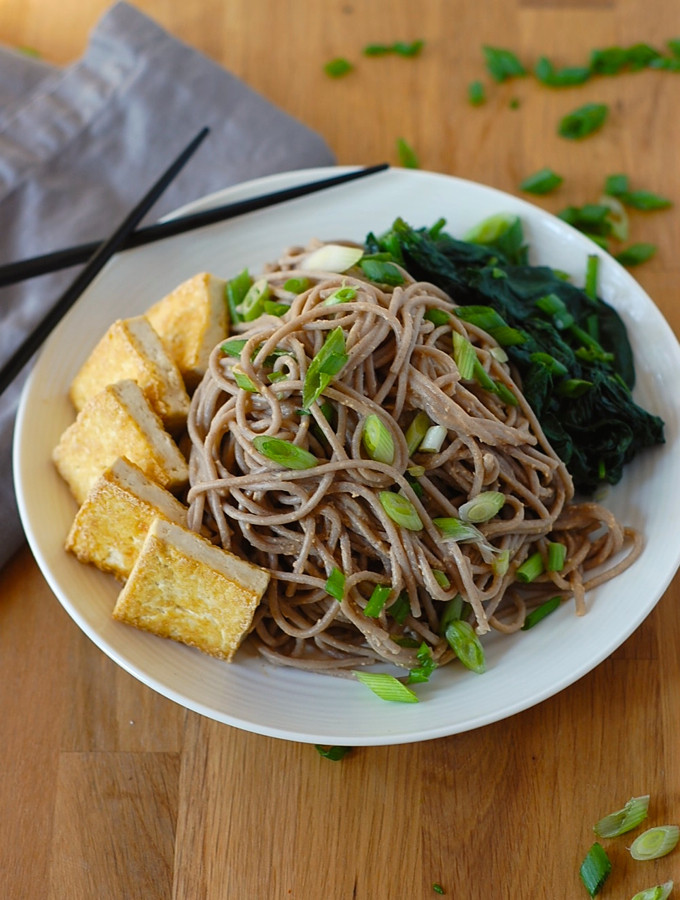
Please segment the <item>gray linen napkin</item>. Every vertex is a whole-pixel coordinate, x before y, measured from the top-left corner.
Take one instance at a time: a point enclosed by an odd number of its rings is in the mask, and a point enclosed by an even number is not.
[[[115,4],[96,25],[83,58],[68,68],[58,69],[19,52],[0,47],[0,264],[110,234],[172,159],[205,124],[211,128],[210,135],[154,208],[147,222],[201,195],[255,177],[286,170],[334,164],[333,154],[319,136],[280,110],[221,67],[173,37],[133,7],[123,2]],[[0,290],[0,364],[5,361],[75,275],[73,269]],[[23,543],[11,471],[11,450],[14,416],[25,372],[0,400],[0,566],[4,565]]]

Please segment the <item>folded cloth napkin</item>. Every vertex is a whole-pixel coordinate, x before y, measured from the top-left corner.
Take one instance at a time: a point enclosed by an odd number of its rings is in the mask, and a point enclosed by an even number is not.
[[[61,70],[10,48],[0,50],[0,264],[109,235],[174,157],[205,124],[210,127],[210,135],[148,216],[146,222],[202,195],[248,179],[286,170],[334,164],[333,154],[318,135],[264,99],[236,77],[171,35],[131,6],[121,1],[112,7],[95,26],[82,60]],[[0,364],[5,361],[75,275],[73,271],[44,276],[0,291]],[[11,454],[13,423],[25,372],[0,400],[0,566],[4,565],[24,542],[12,481]]]

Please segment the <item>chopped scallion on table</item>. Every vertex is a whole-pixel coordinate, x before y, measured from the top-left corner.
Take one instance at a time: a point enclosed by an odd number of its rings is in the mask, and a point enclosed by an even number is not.
[[[611,862],[606,852],[597,841],[591,847],[581,865],[580,870],[580,877],[588,892],[592,899],[602,888],[604,884],[611,872],[612,867]]]
[[[680,838],[680,828],[674,825],[652,827],[636,837],[629,849],[634,860],[650,860],[659,858],[668,854],[675,848]]]
[[[672,891],[674,883],[671,879],[670,881],[660,884],[637,893],[631,900],[667,900]]]
[[[265,457],[289,469],[300,470],[312,468],[318,464],[318,459],[309,451],[288,441],[276,437],[265,435],[259,435],[253,438],[253,446]]]
[[[343,57],[337,57],[328,61],[324,66],[324,70],[328,76],[335,78],[341,77],[346,75],[354,69],[353,65],[350,61]]]
[[[537,195],[544,195],[553,191],[563,183],[563,177],[554,172],[552,169],[546,167],[525,178],[520,184],[520,190]]]
[[[333,746],[325,747],[316,743],[315,747],[321,757],[334,761],[338,761],[342,759],[351,751],[352,747],[340,746]]]
[[[580,140],[592,134],[601,128],[607,119],[609,110],[607,104],[597,103],[587,103],[566,115],[559,122],[558,133],[563,137],[573,140]]]
[[[603,817],[593,827],[594,832],[601,838],[610,838],[619,836],[635,828],[646,818],[650,799],[650,794],[630,798],[622,808]]]

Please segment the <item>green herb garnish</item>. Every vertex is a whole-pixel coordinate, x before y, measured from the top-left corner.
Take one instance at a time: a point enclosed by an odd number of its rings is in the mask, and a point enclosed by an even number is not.
[[[612,867],[611,862],[606,852],[597,841],[591,847],[581,865],[580,870],[580,876],[583,883],[591,898],[596,896],[600,891],[611,872]]]
[[[403,137],[398,137],[396,144],[400,165],[406,168],[418,169],[420,167],[420,163],[414,149]]]
[[[315,743],[315,748],[321,757],[334,761],[338,761],[344,758],[352,749],[351,747],[341,746],[333,746],[325,747]]]
[[[527,74],[526,69],[519,60],[515,53],[507,49],[486,45],[482,47],[485,60],[486,66],[493,79],[499,83],[514,77],[519,77]]]
[[[563,177],[554,172],[552,169],[546,167],[525,178],[520,184],[520,189],[526,192],[538,195],[543,195],[553,191],[563,183]]]
[[[327,62],[324,66],[324,70],[329,77],[338,78],[346,75],[354,69],[354,65],[350,61],[343,57],[337,57]]]

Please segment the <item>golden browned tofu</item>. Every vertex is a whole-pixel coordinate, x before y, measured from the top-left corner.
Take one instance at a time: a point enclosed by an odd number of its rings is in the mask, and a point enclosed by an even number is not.
[[[193,390],[205,373],[210,353],[217,344],[226,338],[228,327],[228,316],[225,298],[225,281],[207,273],[199,273],[183,283],[146,311],[146,316],[165,344],[168,351],[177,364],[188,389]]]
[[[52,454],[57,469],[69,486],[79,505],[83,503],[97,478],[120,457],[125,457],[138,466],[147,477],[171,491],[176,491],[184,487],[188,480],[188,466],[185,458],[153,409],[138,384],[131,380],[124,380],[108,386],[86,402],[73,423],[65,430]]]
[[[206,653],[224,660],[231,660],[251,626],[254,613],[269,583],[270,573],[237,557],[181,526],[156,518],[152,523],[134,567],[115,604],[113,615],[117,620],[164,637],[195,647]]]
[[[153,519],[159,517],[186,526],[187,508],[164,488],[147,478],[140,468],[124,458],[118,458],[95,482],[75,517],[65,545],[81,562],[93,565],[123,580],[127,578],[136,560]]]
[[[97,344],[73,380],[68,393],[76,409],[81,410],[87,401],[110,384],[127,379],[135,381],[142,389],[168,430],[175,432],[184,427],[189,407],[189,398],[178,367],[148,319],[144,315],[115,321]]]

